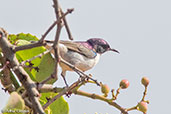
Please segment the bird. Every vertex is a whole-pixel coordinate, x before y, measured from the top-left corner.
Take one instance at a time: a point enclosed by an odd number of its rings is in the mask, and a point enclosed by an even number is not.
[[[75,67],[79,69],[84,72],[91,69],[99,62],[100,56],[106,52],[111,51],[118,53],[119,53],[119,51],[115,49],[110,48],[110,45],[104,39],[100,38],[91,38],[86,41],[72,41],[60,40],[59,43],[59,53],[62,59],[63,59],[71,64]],[[65,78],[67,70],[68,71],[72,71],[74,70],[65,64],[59,61],[59,64],[62,70],[61,75],[63,78],[66,85],[67,86],[68,86],[67,82]]]

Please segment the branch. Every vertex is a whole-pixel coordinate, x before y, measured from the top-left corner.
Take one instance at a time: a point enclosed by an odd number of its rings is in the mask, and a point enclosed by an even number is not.
[[[141,101],[144,101],[147,94],[147,86],[145,86],[145,89],[143,93],[143,97]]]
[[[105,102],[112,106],[113,106],[118,109],[124,114],[128,114],[127,109],[123,108],[111,99],[109,99],[101,95],[94,94],[86,92],[79,90],[78,89],[83,85],[86,83],[90,83],[89,82],[87,79],[87,77],[82,77],[81,80],[79,80],[75,82],[68,88],[59,88],[55,87],[55,88],[51,85],[47,84],[43,84],[42,86],[42,84],[38,85],[38,88],[40,92],[49,92],[60,93],[54,97],[47,102],[43,107],[44,109],[46,108],[57,99],[60,98],[60,97],[68,92],[70,93],[74,93],[75,95],[79,95],[94,99],[97,99]]]
[[[87,77],[82,77],[82,79],[75,82],[70,86],[66,88],[65,88],[60,92],[59,93],[59,94],[54,97],[47,102],[43,107],[43,109],[45,109],[57,99],[64,95],[65,94],[71,91],[77,87],[81,82],[84,82],[81,80],[85,80],[86,78]]]
[[[66,88],[53,87],[53,85],[49,84],[43,84],[39,83],[37,86],[37,88],[40,93],[44,93],[51,92],[58,93],[65,89]]]
[[[38,42],[25,45],[19,46],[14,47],[13,45],[13,51],[15,52],[19,51],[33,48],[43,46],[47,44],[44,42],[42,42],[38,41]]]
[[[11,44],[10,43],[4,35],[3,31],[4,30],[0,29],[0,46],[4,55],[4,56],[10,63],[10,65],[16,75],[22,84],[25,88],[32,103],[34,110],[35,111],[40,114],[44,114],[44,112],[38,99],[36,96],[39,94],[36,88],[35,88],[36,86],[32,80],[31,80],[29,76],[22,67],[19,66],[19,63],[15,55],[15,52],[13,50],[14,46]]]
[[[68,34],[69,39],[72,40],[73,40],[73,38],[71,32],[69,28],[69,26],[66,20],[66,17],[64,17],[63,20],[66,30]],[[64,14],[62,10],[61,8],[61,10],[62,16]],[[74,10],[73,8],[71,11]]]
[[[104,101],[109,104],[115,107],[120,110],[123,114],[128,114],[127,111],[115,102],[114,102],[111,100],[103,96],[99,95],[86,92],[80,90],[76,90],[72,92],[75,93],[73,94],[84,96],[89,98],[96,99],[103,101]]]
[[[55,59],[55,66],[54,73],[52,74],[57,80],[57,76],[58,72],[57,71],[59,59],[60,58],[58,45],[59,43],[59,39],[62,27],[62,22],[60,18],[62,14],[61,15],[60,8],[58,2],[58,0],[53,0],[54,5],[53,6],[55,11],[56,17],[56,19],[60,21],[61,22],[57,24],[57,28],[54,42],[52,47],[53,47],[55,54],[54,53]]]

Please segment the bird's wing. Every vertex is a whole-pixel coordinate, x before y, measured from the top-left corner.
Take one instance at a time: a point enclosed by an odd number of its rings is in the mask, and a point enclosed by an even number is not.
[[[80,44],[75,42],[67,41],[60,40],[59,43],[63,44],[64,45],[70,50],[77,52],[87,57],[93,59],[91,58],[95,58],[97,54],[92,50],[87,48],[87,47],[84,46]]]

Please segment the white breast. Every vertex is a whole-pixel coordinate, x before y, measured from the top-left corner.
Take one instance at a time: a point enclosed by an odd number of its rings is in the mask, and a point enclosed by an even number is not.
[[[100,57],[100,54],[96,54],[98,55],[95,57],[96,58],[90,59],[78,53],[73,51],[67,50],[66,46],[65,46],[62,44],[59,45],[60,49],[60,54],[62,58],[76,67],[83,71],[86,71],[90,69],[95,66],[98,62]],[[63,69],[65,69],[64,67]],[[68,70],[70,70],[69,68]]]
[[[97,55],[94,60],[95,60],[94,63],[95,66],[98,62],[100,58],[100,54],[97,54]]]

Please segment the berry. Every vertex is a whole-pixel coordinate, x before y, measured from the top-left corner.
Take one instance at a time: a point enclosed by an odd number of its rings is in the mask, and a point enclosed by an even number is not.
[[[24,109],[25,108],[25,104],[24,101],[20,95],[16,92],[12,92],[9,98],[5,108],[3,109],[5,110],[14,108],[12,109]]]
[[[120,86],[123,90],[124,89],[128,88],[129,84],[129,81],[125,79],[124,79],[120,82]]]
[[[104,93],[105,96],[107,97],[108,92],[109,94],[110,89],[107,84],[101,84],[101,92]]]
[[[143,77],[141,81],[141,82],[146,88],[149,84],[149,79],[147,77]]]
[[[140,112],[146,113],[147,111],[147,103],[143,101],[139,102],[137,106],[137,110],[142,111]]]

